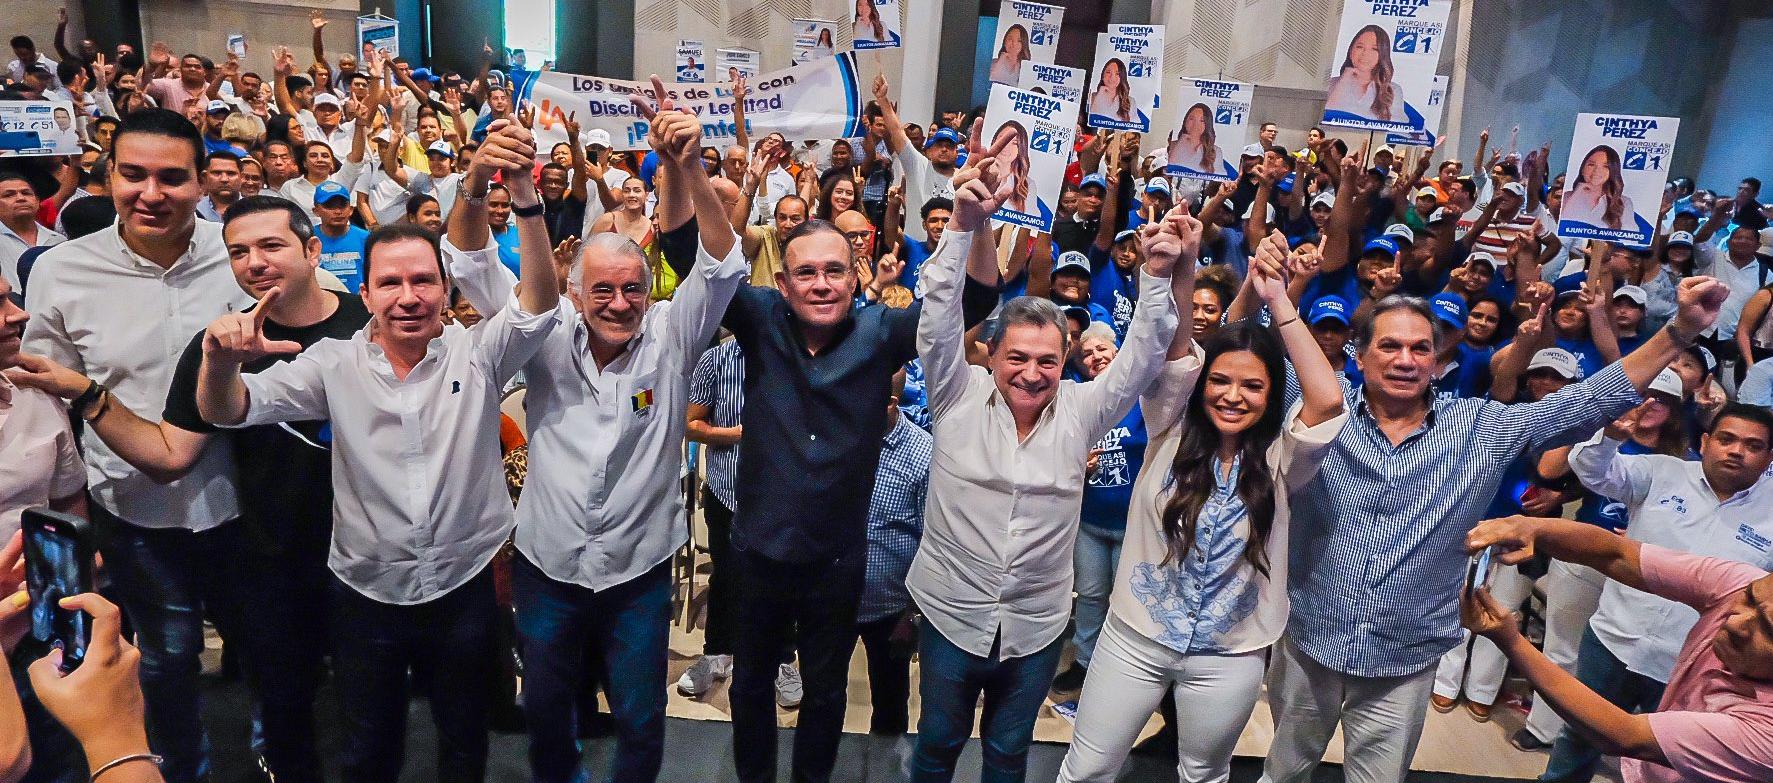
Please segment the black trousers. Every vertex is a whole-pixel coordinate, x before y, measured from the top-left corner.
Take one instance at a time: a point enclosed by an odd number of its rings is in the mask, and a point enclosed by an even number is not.
[[[813,563],[786,563],[734,547],[730,554],[738,593],[744,598],[736,608],[735,666],[729,693],[733,719],[735,767],[742,782],[774,781],[776,768],[774,681],[782,645],[792,639],[798,652],[804,690],[795,737],[792,779],[798,783],[824,783],[830,779],[841,737],[846,701],[848,665],[856,639],[856,611],[864,580],[865,551],[862,547]]]
[[[897,614],[882,619],[858,624],[856,628],[865,650],[872,707],[870,733],[878,735],[902,735],[908,731],[908,707],[910,680],[910,665],[915,644],[895,644],[892,637],[902,620]]]

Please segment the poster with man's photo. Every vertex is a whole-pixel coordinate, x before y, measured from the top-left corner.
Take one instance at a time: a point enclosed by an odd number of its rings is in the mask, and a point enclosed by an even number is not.
[[[998,150],[999,175],[1011,178],[1011,192],[993,216],[993,221],[1050,232],[1067,165],[1073,150],[1078,105],[1036,92],[993,84],[984,120],[981,139],[985,150]]]
[[[1557,233],[1561,238],[1602,240],[1642,247],[1649,245],[1655,233],[1652,222],[1658,213],[1678,133],[1679,118],[1585,113],[1577,115],[1566,172]]]
[[[1087,75],[1083,70],[1064,66],[1033,62],[1026,62],[1023,67],[1020,83],[1021,89],[1044,93],[1057,99],[1081,105]]]
[[[899,0],[855,0],[852,44],[855,51],[902,47],[901,16]]]
[[[749,78],[756,75],[761,67],[761,54],[755,50],[722,48],[717,51],[717,72],[723,81],[732,81],[734,75],[741,74]]]
[[[991,82],[1018,86],[1027,62],[1054,64],[1064,11],[1062,7],[1018,0],[1007,0],[1001,4],[993,45],[988,77]]]
[[[693,39],[680,39],[677,45],[675,59],[676,81],[680,83],[702,83],[706,81],[706,73],[707,59],[705,42]]]
[[[72,104],[62,100],[29,100],[25,101],[0,101],[0,157],[49,156],[78,155],[82,153],[77,121]]]
[[[1452,4],[1451,0],[1346,0],[1331,60],[1322,124],[1367,130],[1406,133],[1425,128],[1425,108],[1431,94]]]
[[[789,20],[794,40],[792,63],[797,65],[832,56],[836,53],[835,38],[835,23],[828,20],[798,18]]]
[[[1160,25],[1110,25],[1108,32],[1098,35],[1095,61],[1087,91],[1087,125],[1098,129],[1149,131],[1151,113],[1157,108],[1164,40],[1164,27]]]
[[[1248,84],[1207,79],[1183,78],[1171,108],[1181,116],[1167,142],[1165,173],[1169,175],[1216,181],[1236,181],[1239,177],[1238,161],[1248,136],[1248,119],[1253,86]]]

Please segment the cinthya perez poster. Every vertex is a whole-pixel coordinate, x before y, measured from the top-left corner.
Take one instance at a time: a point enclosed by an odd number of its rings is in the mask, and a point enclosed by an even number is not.
[[[1034,62],[1024,62],[1020,81],[1021,89],[1043,93],[1059,100],[1081,105],[1087,73],[1080,69]]]
[[[1322,123],[1365,130],[1408,133],[1425,127],[1425,108],[1432,91],[1452,0],[1346,0],[1336,46],[1333,51]]]
[[[1561,237],[1613,241],[1636,246],[1648,246],[1655,233],[1652,221],[1659,209],[1680,122],[1678,118],[1586,113],[1577,115],[1566,172],[1557,233]]]
[[[1166,174],[1206,180],[1235,181],[1239,178],[1238,157],[1247,137],[1247,123],[1253,86],[1243,83],[1184,78],[1172,104],[1180,116],[1166,148]]]
[[[1111,25],[1107,33],[1098,35],[1096,56],[1087,98],[1087,124],[1094,128],[1149,132],[1151,112],[1156,109],[1164,44],[1164,28],[1160,25]]]
[[[1006,0],[1000,8],[989,70],[990,82],[1019,86],[1026,64],[1030,62],[1049,64],[1054,63],[1064,9],[1060,7],[1019,0]]]
[[[1010,193],[992,217],[998,222],[1050,232],[1066,168],[1074,147],[1075,127],[1078,105],[1036,92],[993,84],[985,118],[982,137],[985,150],[997,150],[998,173],[1011,180]]]
[[[855,0],[853,24],[853,48],[858,51],[871,49],[894,48],[902,47],[901,28],[901,13],[898,0]]]

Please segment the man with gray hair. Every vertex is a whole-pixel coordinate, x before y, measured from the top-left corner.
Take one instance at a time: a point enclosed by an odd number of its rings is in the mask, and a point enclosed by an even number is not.
[[[1180,317],[1172,286],[1190,288],[1195,259],[1183,246],[1198,247],[1199,224],[1180,210],[1147,227],[1137,307],[1122,350],[1097,379],[1084,385],[1061,380],[1069,335],[1067,318],[1057,304],[1043,298],[1021,296],[1004,305],[989,344],[988,372],[968,366],[960,299],[962,268],[996,264],[992,242],[974,238],[1008,190],[994,153],[975,156],[956,177],[955,215],[923,272],[924,312],[917,334],[936,437],[924,538],[906,583],[928,622],[920,637],[922,710],[911,775],[913,780],[947,780],[972,731],[975,706],[984,695],[983,755],[984,780],[1022,779],[1036,715],[1056,670],[1070,609],[1072,562],[1088,452],[1109,428],[1123,418],[1162,369]]]
[[[669,172],[659,204],[661,224],[675,229],[695,218],[701,247],[671,301],[649,305],[650,270],[639,246],[619,233],[591,235],[572,269],[549,336],[525,367],[531,469],[518,505],[512,581],[519,639],[525,662],[524,707],[531,736],[530,762],[534,781],[562,783],[582,777],[574,711],[584,676],[584,649],[595,645],[608,665],[606,688],[618,735],[610,780],[655,780],[663,755],[671,584],[668,560],[686,539],[677,487],[691,371],[749,270],[722,207],[700,163],[701,125],[666,100],[658,111],[641,104],[652,125],[648,140]],[[452,270],[472,306],[489,317],[513,301],[513,277],[493,257],[458,255]],[[450,242],[473,248],[486,244],[486,221],[472,205],[452,213]]]
[[[1347,391],[1349,420],[1323,459],[1321,469],[1293,508],[1289,625],[1270,662],[1268,692],[1277,730],[1265,767],[1264,783],[1298,783],[1309,780],[1339,722],[1346,735],[1344,774],[1351,783],[1403,781],[1419,739],[1439,657],[1461,641],[1458,599],[1466,569],[1465,536],[1485,512],[1508,465],[1523,453],[1576,443],[1640,403],[1650,381],[1715,321],[1728,290],[1712,278],[1694,277],[1681,282],[1676,318],[1637,350],[1581,383],[1572,384],[1537,403],[1508,404],[1476,398],[1436,397],[1432,392],[1442,337],[1429,304],[1416,297],[1390,296],[1379,301],[1357,328],[1356,345],[1365,386]]]

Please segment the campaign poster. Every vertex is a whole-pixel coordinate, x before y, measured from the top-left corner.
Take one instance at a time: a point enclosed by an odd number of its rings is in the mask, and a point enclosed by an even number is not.
[[[989,75],[990,82],[1019,86],[1027,62],[1050,64],[1054,62],[1064,11],[1062,7],[1018,0],[1005,0],[1000,8]]]
[[[1340,28],[1333,51],[1322,124],[1374,131],[1409,133],[1426,127],[1425,109],[1433,87],[1452,0],[1345,0]]]
[[[706,81],[707,59],[705,41],[691,39],[680,39],[677,44],[675,60],[676,81],[682,83],[701,83]]]
[[[0,101],[0,157],[80,155],[82,151],[74,109],[70,102],[59,100],[29,100],[25,101]]]
[[[798,65],[833,56],[835,52],[835,23],[829,20],[809,19],[791,19],[791,27],[794,37],[793,55],[790,62]]]
[[[371,46],[391,57],[400,56],[398,34],[399,24],[397,20],[377,15],[357,17],[358,44],[358,52],[366,52]]]
[[[1424,121],[1424,128],[1406,134],[1388,133],[1386,137],[1386,144],[1395,145],[1432,147],[1440,130],[1449,82],[1449,76],[1437,75],[1423,111]]]
[[[902,47],[901,28],[901,16],[899,0],[855,0],[855,9],[853,23],[853,49],[860,50],[897,48]]]
[[[226,50],[235,57],[244,58],[247,53],[246,38],[244,34],[238,33],[232,33],[227,36]]]
[[[865,135],[862,119],[863,96],[856,72],[855,53],[845,51],[833,57],[752,76],[744,107],[747,131],[753,138],[774,132],[791,141],[860,137]],[[628,98],[633,94],[652,96],[651,83],[549,71],[527,71],[514,75],[514,97],[538,107],[535,134],[539,154],[546,155],[555,143],[565,141],[564,120],[571,113],[584,131],[602,129],[609,133],[613,150],[645,150],[648,124]],[[721,149],[737,141],[732,83],[724,82],[703,84],[667,83],[668,96],[679,108],[700,118],[705,145]]]
[[[1081,105],[1087,74],[1079,69],[1030,61],[1023,64],[1023,71],[1020,82],[1022,89],[1043,93],[1063,101]]]
[[[730,49],[722,48],[717,51],[717,70],[719,75],[723,76],[730,82],[736,74],[743,74],[748,78],[756,76],[761,66],[761,54],[757,51],[745,49]]]
[[[1077,104],[1032,91],[993,84],[984,120],[982,142],[986,149],[994,149],[1001,141],[1009,140],[998,156],[1000,174],[1013,179],[1010,193],[993,216],[994,221],[1050,232],[1067,164],[1073,150]]]
[[[1248,134],[1247,124],[1253,89],[1251,84],[1203,79],[1183,78],[1173,105],[1181,117],[1168,141],[1166,174],[1197,179],[1219,181],[1236,181],[1239,177],[1239,159]]]
[[[1585,113],[1577,115],[1566,172],[1566,183],[1559,216],[1558,235],[1563,238],[1611,241],[1641,247],[1649,245],[1654,234],[1653,220],[1659,210],[1680,122],[1679,118]]]
[[[1161,62],[1164,44],[1164,28],[1160,25],[1110,25],[1108,33],[1098,35],[1096,54],[1087,101],[1087,124],[1093,128],[1149,132],[1150,114],[1156,107],[1161,78]]]

